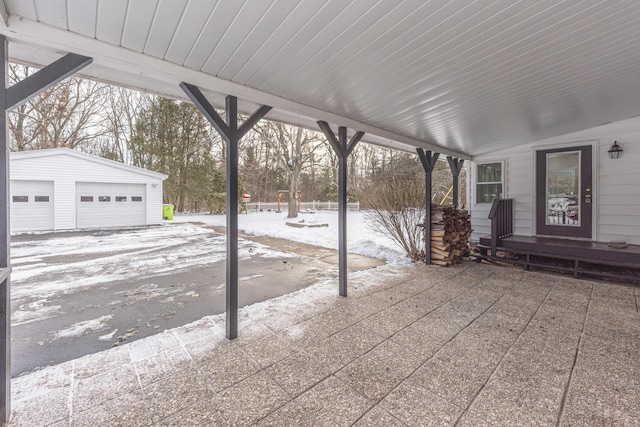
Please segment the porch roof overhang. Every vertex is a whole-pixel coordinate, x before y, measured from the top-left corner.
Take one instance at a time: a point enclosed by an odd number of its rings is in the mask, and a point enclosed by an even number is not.
[[[214,106],[223,107],[225,94],[239,97],[239,111],[250,114],[261,105],[273,106],[268,118],[316,129],[317,119],[366,133],[363,141],[409,151],[420,148],[465,158],[640,115],[640,2],[620,1],[542,0],[538,1],[394,0],[367,1],[319,0],[200,1],[192,0],[5,0],[0,2],[0,33],[8,37],[10,60],[38,66],[45,65],[69,52],[91,57],[95,60],[80,73],[86,77],[186,100],[180,81],[198,86]]]

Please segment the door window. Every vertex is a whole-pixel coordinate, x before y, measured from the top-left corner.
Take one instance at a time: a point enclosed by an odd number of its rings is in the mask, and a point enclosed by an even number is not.
[[[546,178],[547,176],[546,195],[547,214],[546,221],[546,225],[575,226],[580,226],[580,189],[580,151],[575,152],[553,153],[547,153],[546,165],[547,163]]]

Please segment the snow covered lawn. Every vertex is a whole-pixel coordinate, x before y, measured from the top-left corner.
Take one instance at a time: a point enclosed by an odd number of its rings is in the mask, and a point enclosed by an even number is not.
[[[250,234],[280,238],[334,249],[338,249],[338,213],[334,211],[316,211],[312,213],[301,212],[297,218],[291,219],[286,218],[287,213],[272,212],[251,212],[239,215],[239,229]],[[367,226],[366,211],[349,211],[347,218],[347,230],[348,252],[383,259],[393,263],[409,263],[410,261],[392,241],[380,233],[372,230]],[[200,222],[211,225],[226,226],[226,215],[176,215],[173,220],[180,222]],[[287,226],[285,222],[299,222],[304,220],[304,224],[328,224],[328,227],[310,227],[300,228]]]

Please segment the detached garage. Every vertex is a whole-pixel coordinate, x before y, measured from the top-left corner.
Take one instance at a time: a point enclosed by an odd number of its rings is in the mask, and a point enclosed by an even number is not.
[[[160,224],[162,220],[162,183],[166,175],[127,165],[99,157],[63,148],[10,153],[10,216],[12,232],[139,226]]]

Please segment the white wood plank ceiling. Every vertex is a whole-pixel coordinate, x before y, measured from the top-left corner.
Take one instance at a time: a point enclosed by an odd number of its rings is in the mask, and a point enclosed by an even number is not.
[[[92,77],[184,99],[177,84],[182,80],[200,86],[212,102],[222,105],[223,96],[230,93],[245,101],[243,109],[250,110],[262,102],[276,108],[267,116],[311,127],[317,119],[367,132],[368,141],[405,149],[423,147],[466,157],[640,115],[640,1],[629,0],[247,0],[3,0],[8,14],[0,31],[10,39],[10,55],[16,60],[44,65],[67,51],[94,57],[94,64],[84,71]]]

